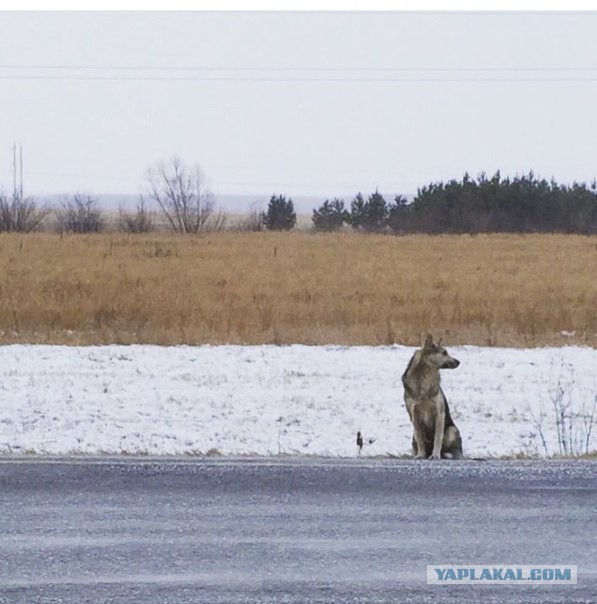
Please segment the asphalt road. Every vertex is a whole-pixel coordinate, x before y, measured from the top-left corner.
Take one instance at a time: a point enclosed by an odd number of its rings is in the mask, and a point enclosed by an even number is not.
[[[257,603],[501,602],[597,602],[597,462],[526,462],[314,460],[102,460],[0,460],[0,602],[13,604],[110,602],[114,604]],[[426,564],[577,564],[579,584],[562,586],[476,585],[426,585]]]

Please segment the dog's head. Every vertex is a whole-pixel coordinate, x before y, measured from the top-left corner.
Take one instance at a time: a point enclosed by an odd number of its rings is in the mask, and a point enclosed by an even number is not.
[[[442,338],[436,344],[431,335],[427,335],[422,348],[422,357],[425,362],[439,369],[453,369],[458,367],[460,363],[457,359],[449,355],[446,349],[442,345]]]

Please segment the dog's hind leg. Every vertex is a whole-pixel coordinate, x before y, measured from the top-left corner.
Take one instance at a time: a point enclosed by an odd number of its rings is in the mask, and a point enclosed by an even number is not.
[[[460,459],[462,456],[462,442],[460,434],[455,425],[446,427],[442,445],[442,456],[450,456],[451,459]]]

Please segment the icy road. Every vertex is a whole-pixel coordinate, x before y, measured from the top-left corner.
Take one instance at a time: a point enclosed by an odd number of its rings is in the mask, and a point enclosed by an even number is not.
[[[106,459],[83,460],[51,459],[29,460],[22,458],[0,460],[0,602],[14,604],[73,604],[109,602],[113,604],[263,603],[518,602],[590,602],[597,597],[597,463],[586,461],[440,461],[292,459],[214,460]],[[426,583],[426,564],[577,564],[579,584],[564,586],[431,586]]]

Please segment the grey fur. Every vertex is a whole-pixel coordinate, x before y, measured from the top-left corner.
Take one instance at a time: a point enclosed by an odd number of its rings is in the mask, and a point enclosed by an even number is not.
[[[439,459],[446,456],[455,459],[462,457],[462,442],[460,433],[451,417],[447,400],[440,386],[440,369],[452,369],[458,367],[459,361],[448,354],[440,339],[438,343],[434,342],[432,336],[428,335],[421,349],[417,350],[411,359],[402,377],[405,404],[414,428],[412,444],[414,458],[424,458]]]

